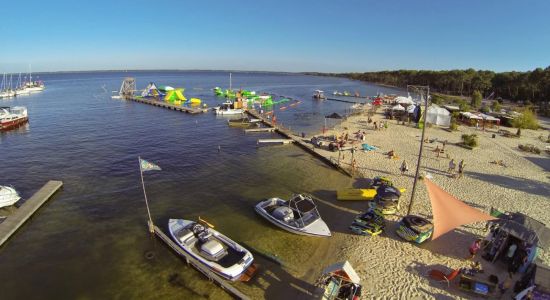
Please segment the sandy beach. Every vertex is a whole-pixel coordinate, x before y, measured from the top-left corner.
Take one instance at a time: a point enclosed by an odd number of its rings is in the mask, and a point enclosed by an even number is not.
[[[360,149],[363,142],[378,148],[373,151],[355,151],[354,157],[358,168],[353,187],[365,187],[368,179],[377,176],[389,176],[396,186],[408,189],[401,197],[401,209],[397,215],[388,217],[388,225],[384,233],[377,237],[357,236],[346,230],[352,219],[338,221],[335,230],[342,233],[335,236],[342,245],[339,249],[339,257],[345,257],[351,262],[363,281],[363,294],[365,299],[379,298],[396,299],[435,298],[458,298],[471,299],[472,295],[460,291],[455,287],[428,280],[426,272],[433,268],[445,270],[468,266],[468,247],[475,239],[486,236],[484,223],[470,224],[459,228],[434,241],[430,241],[419,246],[402,240],[395,234],[398,220],[406,213],[411,194],[418,155],[421,130],[408,125],[399,125],[396,120],[385,120],[382,115],[376,114],[372,121],[387,121],[389,128],[375,131],[365,115],[350,117],[341,124],[328,131],[327,135],[348,133],[351,139],[358,130],[366,132],[365,141],[356,141],[355,148]],[[547,130],[522,130],[521,138],[507,138],[495,133],[497,129],[484,130],[459,125],[458,132],[450,132],[434,126],[426,129],[426,139],[436,141],[425,143],[421,170],[421,174],[431,173],[434,183],[471,206],[487,212],[492,206],[502,211],[521,212],[550,225],[550,161],[544,152],[539,155],[518,150],[518,144],[532,144],[542,149],[547,145],[537,138],[549,136]],[[431,219],[431,207],[425,186],[421,180],[418,185],[412,213]],[[464,133],[476,133],[479,138],[479,146],[471,150],[456,145]],[[465,163],[464,178],[455,178],[446,172],[451,158],[458,162],[463,159]],[[365,201],[339,201],[335,204],[343,209],[365,210]],[[351,151],[345,151],[340,159],[345,164],[351,164]],[[407,161],[410,170],[402,176],[399,169],[403,160]],[[445,152],[438,157],[433,149],[442,147],[442,141],[446,141]],[[538,254],[546,264],[550,263],[549,251]],[[398,159],[389,159],[384,153],[394,149]],[[496,267],[477,257],[487,271]],[[338,159],[338,153],[320,150],[325,155]],[[502,159],[503,165],[490,163]],[[512,132],[516,129],[502,127]],[[502,264],[498,269],[506,271]]]

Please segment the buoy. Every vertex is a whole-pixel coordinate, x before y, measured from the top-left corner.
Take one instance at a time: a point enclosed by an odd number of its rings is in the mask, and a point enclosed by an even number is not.
[[[155,257],[155,253],[152,251],[149,251],[145,252],[145,258],[149,260],[153,259]]]

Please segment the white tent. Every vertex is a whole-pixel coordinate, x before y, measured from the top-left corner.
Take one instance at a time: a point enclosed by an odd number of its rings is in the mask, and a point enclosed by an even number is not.
[[[394,106],[393,105],[392,110],[403,111],[405,110],[405,108],[399,104],[398,104]]]
[[[399,96],[395,98],[395,101],[399,104],[407,105],[411,105],[415,103],[414,102],[410,96],[406,97],[402,96]]]
[[[446,127],[450,126],[451,116],[449,111],[443,108],[436,105],[430,105],[432,106],[428,107],[426,118],[426,122]]]

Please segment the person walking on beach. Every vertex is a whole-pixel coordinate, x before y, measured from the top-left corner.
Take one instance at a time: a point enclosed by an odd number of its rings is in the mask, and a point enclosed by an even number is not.
[[[374,130],[377,130],[378,126],[377,128],[377,122],[375,121],[373,122]]]
[[[401,175],[405,175],[403,174],[408,171],[408,165],[406,161],[404,159],[403,161],[400,168],[401,174]]]
[[[448,173],[453,174],[454,174],[454,173],[456,166],[454,159],[451,159],[449,163]]]
[[[458,178],[462,178],[464,169],[464,160],[462,160],[459,162],[458,169]]]

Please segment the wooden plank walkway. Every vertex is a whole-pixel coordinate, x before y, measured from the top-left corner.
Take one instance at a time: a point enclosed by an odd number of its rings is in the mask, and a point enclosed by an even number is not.
[[[264,125],[274,128],[276,132],[289,139],[292,139],[296,145],[300,146],[301,148],[310,153],[328,165],[340,171],[346,175],[353,177],[353,176],[349,171],[338,164],[337,161],[332,160],[330,157],[327,157],[320,153],[316,151],[314,145],[307,142],[302,138],[291,132],[291,131],[281,127],[276,126],[266,119],[255,110],[247,110],[246,113],[253,117],[261,120]]]
[[[170,109],[187,113],[194,114],[204,113],[208,111],[208,108],[192,107],[188,107],[177,105],[171,104],[166,102],[155,100],[151,100],[142,98],[132,97],[125,97],[124,99],[141,103],[143,103],[151,105]]]
[[[262,128],[257,128],[245,129],[245,133],[252,132],[271,132],[275,131],[275,128],[271,127],[264,127]]]
[[[190,264],[204,275],[210,280],[216,283],[223,289],[230,294],[237,298],[246,300],[251,299],[233,286],[226,280],[213,272],[206,266],[184,251],[175,243],[160,229],[156,226],[154,226],[154,234],[158,237],[170,247],[174,251],[179,255],[185,258],[186,262]]]
[[[5,243],[34,213],[64,184],[60,181],[56,181],[50,180],[30,198],[23,203],[13,214],[8,216],[0,225],[0,246]]]
[[[295,141],[292,139],[258,139],[257,143],[276,143],[289,144]]]

